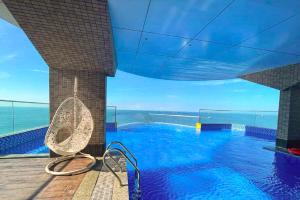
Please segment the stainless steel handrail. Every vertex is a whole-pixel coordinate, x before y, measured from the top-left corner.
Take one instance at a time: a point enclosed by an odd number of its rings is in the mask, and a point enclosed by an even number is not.
[[[121,154],[131,165],[135,170],[136,174],[137,185],[137,189],[140,190],[140,171],[137,166],[133,163],[123,151],[117,148],[111,148],[106,151],[103,156],[103,162],[104,166],[108,168],[113,174],[117,179],[119,182],[120,186],[124,186],[128,184],[123,184],[121,179],[114,171],[106,162],[106,157],[108,154],[111,158],[111,155],[108,153],[115,151]]]
[[[125,153],[128,152],[133,159],[134,159],[136,167],[138,165],[137,160],[135,157],[129,150],[125,145],[120,142],[116,141],[112,141],[107,147],[106,150],[110,149],[112,145],[116,144],[120,145],[124,150],[125,148]]]

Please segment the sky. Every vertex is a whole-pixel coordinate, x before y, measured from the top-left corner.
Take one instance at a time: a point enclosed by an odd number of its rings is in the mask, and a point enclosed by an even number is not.
[[[116,106],[120,109],[149,110],[186,111],[196,111],[201,108],[204,109],[222,109],[245,110],[267,110],[278,111],[279,91],[253,83],[239,79],[212,81],[172,81],[147,78],[130,74],[117,70],[115,77],[109,77],[107,81],[107,104]],[[22,30],[0,19],[0,99],[8,99],[28,101],[49,102],[49,74],[47,65]]]

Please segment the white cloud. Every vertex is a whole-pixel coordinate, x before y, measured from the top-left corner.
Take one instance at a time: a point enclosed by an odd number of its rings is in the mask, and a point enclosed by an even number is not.
[[[7,55],[0,56],[0,63],[3,63],[14,59],[17,55],[18,54],[12,53],[11,54],[7,54]]]
[[[30,71],[35,72],[44,73],[48,73],[50,72],[46,70],[34,69]]]
[[[0,81],[2,79],[6,79],[10,77],[10,74],[6,72],[1,72],[0,70]]]
[[[207,81],[195,82],[195,85],[200,85],[204,86],[209,85],[214,86],[218,85],[233,84],[243,82],[243,80],[239,79],[233,79],[229,80],[223,80]]]

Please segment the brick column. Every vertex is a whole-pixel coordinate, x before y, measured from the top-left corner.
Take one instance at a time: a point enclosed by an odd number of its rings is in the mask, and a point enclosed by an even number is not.
[[[95,156],[100,156],[104,153],[105,143],[105,121],[106,99],[106,76],[101,73],[96,73],[92,71],[86,71],[70,70],[50,68],[50,110],[50,119],[52,119],[58,107],[62,102],[65,99],[73,96],[74,81],[74,77],[77,76],[78,82],[78,97],[87,107],[90,111],[92,115],[94,122],[94,128],[92,136],[88,145],[83,152],[91,154]],[[50,153],[51,157],[56,155],[52,152]]]
[[[240,78],[280,90],[280,97],[278,117],[278,124],[277,131],[276,146],[280,149],[285,149],[291,147],[295,147],[300,148],[300,64],[289,65],[278,68],[263,71],[245,75]]]
[[[296,147],[300,148],[300,88],[296,86],[284,90],[280,90],[280,98],[278,118],[278,128],[277,133],[276,146],[280,148]]]

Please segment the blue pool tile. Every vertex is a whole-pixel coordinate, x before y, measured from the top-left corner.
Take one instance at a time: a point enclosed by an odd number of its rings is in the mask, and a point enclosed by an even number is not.
[[[106,123],[106,131],[112,132],[116,132],[117,130],[117,123],[116,123],[112,122],[114,123]]]
[[[270,140],[274,141],[276,138],[276,130],[274,129],[265,128],[250,126],[245,126],[245,135],[247,136],[251,136],[264,139]]]
[[[23,132],[3,137],[0,138],[0,155],[13,154],[20,154],[27,153],[42,146],[44,146],[44,140],[46,132],[48,128],[49,127],[42,127],[44,128],[40,128]]]
[[[17,154],[30,154],[47,153],[49,152],[48,148],[44,146],[44,140],[48,127],[42,127],[44,128],[33,129],[35,130],[30,130],[2,137],[0,137],[0,155]],[[115,123],[107,123],[106,126],[106,130],[110,132],[116,132],[117,130],[117,124]]]
[[[231,130],[232,126],[231,124],[202,124],[201,130],[206,131],[216,131],[227,130]]]

